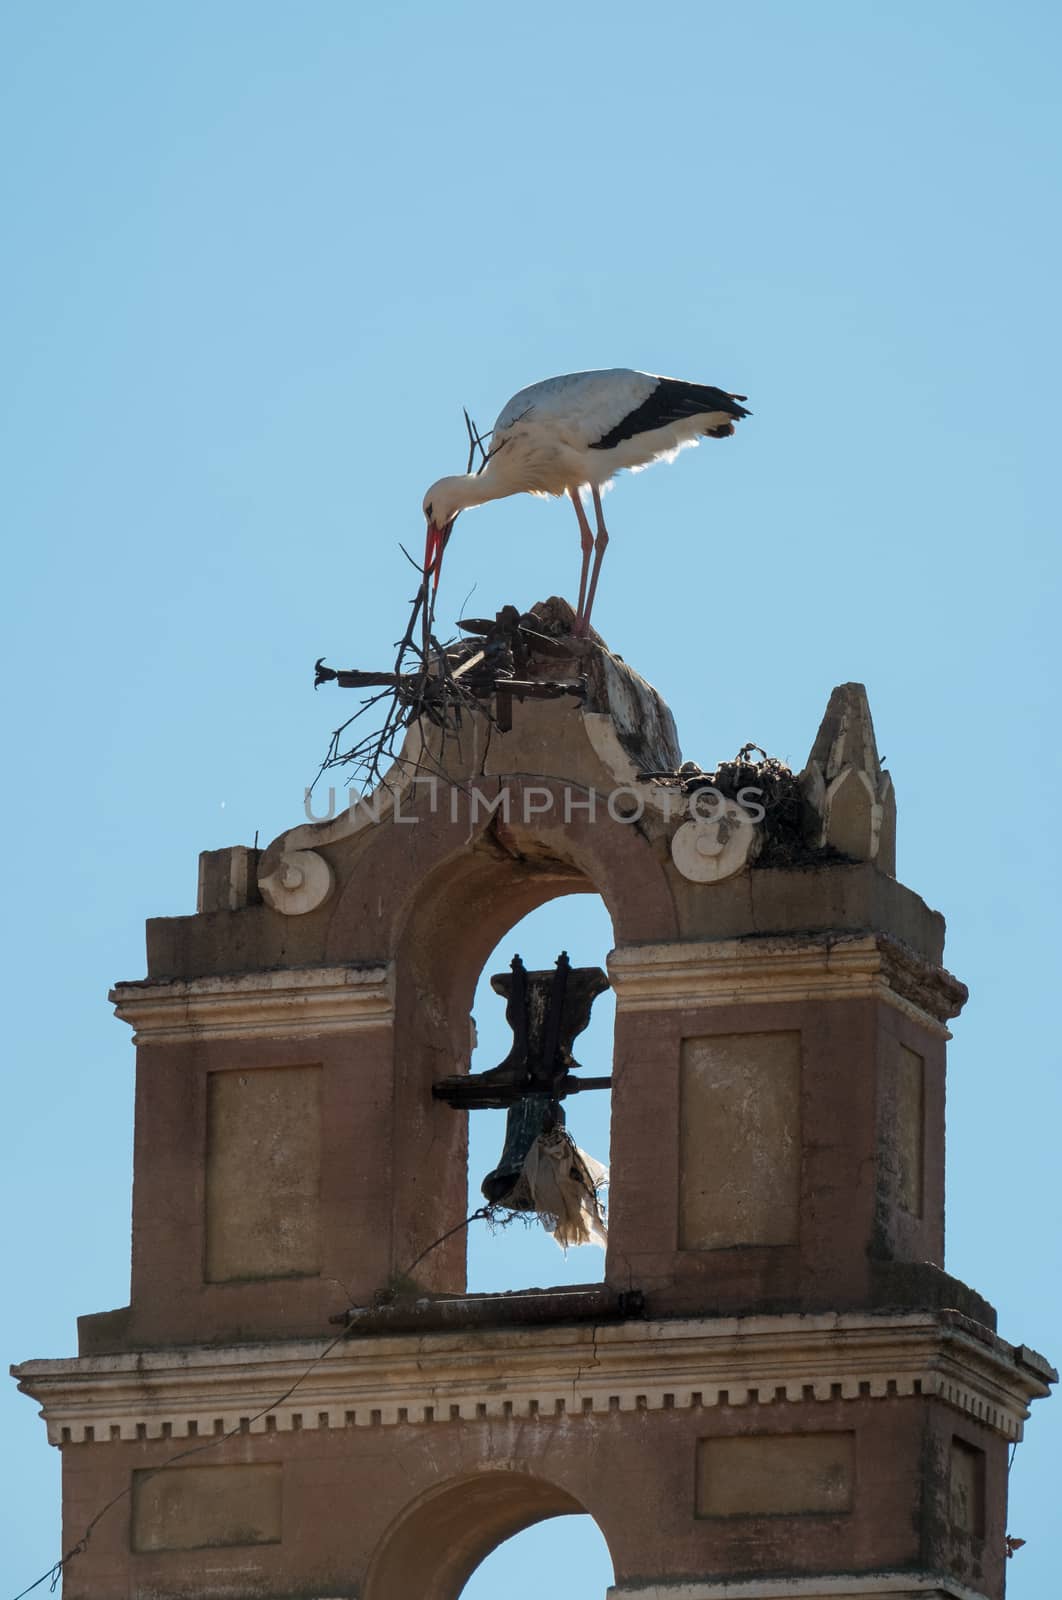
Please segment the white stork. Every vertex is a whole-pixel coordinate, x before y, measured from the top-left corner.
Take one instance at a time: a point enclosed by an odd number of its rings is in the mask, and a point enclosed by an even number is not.
[[[697,443],[701,437],[723,438],[733,434],[736,421],[750,414],[739,402],[747,397],[710,387],[623,368],[587,371],[554,377],[517,392],[504,406],[493,427],[487,462],[478,473],[445,477],[430,486],[422,506],[427,522],[424,576],[437,589],[443,553],[457,515],[463,509],[517,493],[570,497],[579,523],[582,560],[575,632],[587,633],[604,551],[609,539],[602,512],[601,489],[620,469],[640,469],[659,459],[672,459],[683,446]],[[591,530],[580,496],[584,485],[591,490],[596,519],[596,536]]]

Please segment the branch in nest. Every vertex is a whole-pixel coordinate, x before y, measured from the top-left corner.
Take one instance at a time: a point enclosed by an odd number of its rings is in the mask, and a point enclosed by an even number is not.
[[[336,681],[341,687],[380,687],[380,692],[366,697],[359,709],[334,732],[310,792],[325,772],[337,766],[352,767],[364,790],[377,787],[399,755],[409,726],[423,720],[449,734],[459,733],[465,716],[488,715],[477,697],[473,681],[462,681],[478,662],[474,659],[463,661],[454,658],[428,628],[424,646],[414,643],[413,635],[423,607],[423,584],[403,639],[397,644],[394,670],[390,673],[333,670],[317,662],[316,682]],[[346,747],[342,738],[351,725],[380,704],[387,705],[382,724]],[[416,765],[434,767],[441,774],[443,765],[425,752]]]

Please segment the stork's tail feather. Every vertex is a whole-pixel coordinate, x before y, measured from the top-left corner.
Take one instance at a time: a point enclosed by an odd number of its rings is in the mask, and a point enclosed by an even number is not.
[[[746,400],[747,396],[716,390],[720,402],[717,409],[725,411],[734,420],[705,429],[704,436],[717,439],[732,436],[735,431],[735,422],[752,414],[740,402]]]
[[[661,380],[661,388],[666,382],[669,390],[667,398],[671,401],[676,416],[682,414],[691,415],[699,411],[722,413],[737,421],[751,413],[740,403],[746,400],[747,396],[732,393],[713,386],[679,382],[675,380]]]

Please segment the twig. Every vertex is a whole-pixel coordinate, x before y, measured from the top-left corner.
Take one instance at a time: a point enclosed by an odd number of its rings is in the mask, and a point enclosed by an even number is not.
[[[492,714],[460,677],[475,667],[481,656],[452,666],[448,648],[435,637],[435,598],[431,576],[400,543],[400,550],[421,578],[403,636],[396,642],[393,673],[343,673],[347,687],[382,687],[363,701],[357,711],[333,732],[325,756],[309,788],[311,793],[325,772],[339,766],[352,766],[365,792],[376,788],[399,756],[407,730],[414,723],[426,720],[447,735],[459,733],[465,714],[486,716],[489,722]],[[505,437],[489,450],[485,443],[491,434],[481,434],[466,408],[462,408],[469,445],[468,470],[471,474],[478,450],[481,459],[477,472],[481,473],[507,441]],[[364,715],[386,703],[382,724],[344,749],[341,742],[348,729]],[[415,768],[433,767],[443,776],[443,762],[429,753],[427,742],[423,741]],[[317,664],[317,683],[337,675]]]
[[[483,443],[483,438],[489,438],[491,434],[481,435],[477,427],[472,420],[467,409],[463,408],[464,417],[469,439],[469,455],[466,473],[471,474],[477,447],[480,451],[483,460],[479,469],[481,473],[489,458]]]

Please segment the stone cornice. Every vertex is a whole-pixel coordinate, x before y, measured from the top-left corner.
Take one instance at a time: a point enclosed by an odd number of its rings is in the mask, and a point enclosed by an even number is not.
[[[649,1010],[771,1002],[793,1002],[875,997],[899,1009],[938,1033],[950,1038],[945,1021],[958,1015],[967,997],[966,987],[943,969],[924,961],[900,942],[880,934],[825,934],[763,937],[634,946],[613,950],[607,965],[620,1010]]]
[[[1023,1362],[1012,1347],[952,1312],[685,1319],[478,1330],[473,1344],[461,1332],[347,1338],[319,1360],[329,1340],[176,1349],[25,1363],[12,1370],[22,1390],[40,1402],[51,1442],[58,1444],[215,1434],[246,1427],[252,1433],[302,1428],[366,1426],[511,1416],[539,1418],[609,1412],[914,1396],[937,1398],[1011,1440],[1019,1439],[1030,1401],[1048,1394],[1049,1370]],[[295,1393],[265,1416],[254,1417],[299,1379]]]
[[[116,985],[109,995],[119,1018],[134,1027],[134,1043],[168,1044],[186,1041],[317,1035],[385,1024],[393,1021],[394,979],[391,965],[294,968],[183,980],[127,982]]]

